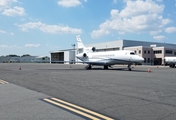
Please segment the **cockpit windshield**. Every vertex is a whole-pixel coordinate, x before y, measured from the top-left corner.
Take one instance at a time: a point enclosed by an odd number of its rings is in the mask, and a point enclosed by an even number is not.
[[[130,55],[135,55],[135,53],[134,52],[130,52]]]

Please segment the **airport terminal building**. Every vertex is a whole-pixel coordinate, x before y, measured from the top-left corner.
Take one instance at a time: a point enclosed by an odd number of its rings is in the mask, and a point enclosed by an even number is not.
[[[144,58],[144,65],[164,65],[165,63],[165,59],[163,59],[167,56],[176,56],[176,44],[163,43],[153,42],[140,41],[130,40],[118,40],[114,41],[99,43],[87,45],[84,46],[88,47],[94,47],[96,48],[96,52],[108,51],[125,50],[131,50],[135,52],[138,55]],[[66,49],[68,50],[63,50],[55,51],[51,52],[51,63],[61,63],[56,61],[73,61],[69,63],[71,64],[75,62],[74,61],[78,61],[77,60],[75,56],[78,52],[79,54],[79,49],[77,52],[77,49]]]

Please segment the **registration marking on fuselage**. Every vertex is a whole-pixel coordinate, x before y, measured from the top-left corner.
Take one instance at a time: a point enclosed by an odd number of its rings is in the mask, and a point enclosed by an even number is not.
[[[57,98],[46,98],[44,99],[43,100],[49,103],[65,109],[75,113],[84,117],[85,117],[89,119],[96,120],[115,120],[111,118],[106,116],[93,111],[87,109],[76,105],[62,100]]]

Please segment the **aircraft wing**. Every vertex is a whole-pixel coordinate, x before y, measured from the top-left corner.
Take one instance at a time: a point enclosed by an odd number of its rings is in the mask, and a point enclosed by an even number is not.
[[[104,65],[108,63],[108,61],[97,61],[99,62],[95,61],[96,62],[92,61],[49,61],[52,63],[72,63],[70,64],[79,63],[91,64],[96,65]]]

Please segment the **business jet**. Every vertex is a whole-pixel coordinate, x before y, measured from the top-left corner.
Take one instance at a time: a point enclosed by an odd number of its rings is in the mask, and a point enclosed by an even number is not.
[[[95,65],[100,66],[104,66],[104,69],[107,69],[113,65],[118,64],[125,64],[129,65],[127,67],[130,72],[131,70],[131,65],[134,63],[142,63],[144,60],[145,59],[141,57],[137,55],[136,55],[134,51],[126,50],[113,51],[101,52],[96,52],[96,51],[95,47],[85,47],[79,35],[77,38],[78,50],[81,49],[82,49],[82,53],[77,54],[76,57],[77,58],[83,63],[89,64],[86,67],[86,69],[90,69]]]

